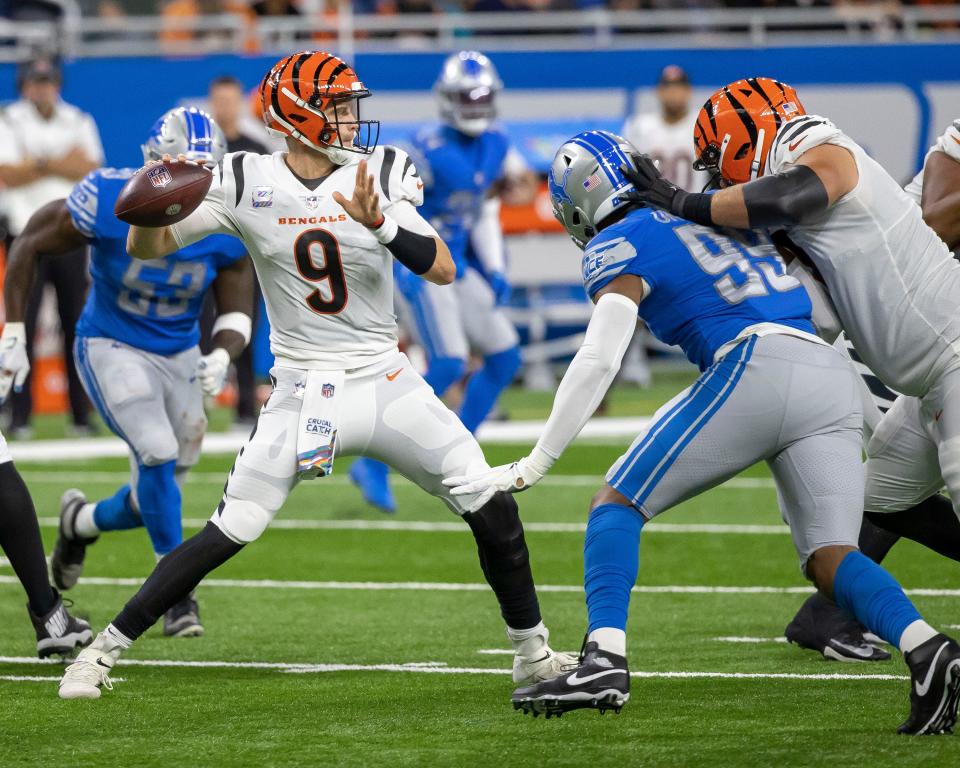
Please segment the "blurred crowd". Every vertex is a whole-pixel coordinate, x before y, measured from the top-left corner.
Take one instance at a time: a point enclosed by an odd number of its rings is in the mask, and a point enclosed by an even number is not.
[[[354,13],[390,15],[412,13],[541,11],[607,7],[613,10],[735,8],[840,6],[860,6],[873,5],[894,8],[915,5],[956,5],[960,0],[77,0],[82,14],[116,20],[127,15],[146,15],[157,14],[171,18],[187,18],[213,14],[233,14],[251,22],[261,17],[335,15],[341,7],[351,5]],[[0,15],[21,19],[55,18],[62,13],[63,3],[57,0],[0,0]]]

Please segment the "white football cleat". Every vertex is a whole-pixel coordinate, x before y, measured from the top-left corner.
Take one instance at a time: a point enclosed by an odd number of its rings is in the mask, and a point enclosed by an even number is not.
[[[101,687],[112,691],[113,685],[108,675],[116,660],[109,652],[99,649],[88,647],[79,653],[75,661],[67,667],[59,686],[59,698],[64,699],[96,699],[101,697]]]
[[[553,679],[576,668],[579,663],[579,654],[555,651],[544,645],[536,658],[527,657],[517,653],[514,658],[512,678],[518,686],[529,686],[541,682]]]

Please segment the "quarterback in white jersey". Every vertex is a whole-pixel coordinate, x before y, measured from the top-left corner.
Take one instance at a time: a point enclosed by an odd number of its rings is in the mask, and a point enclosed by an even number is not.
[[[517,506],[509,494],[500,494],[477,511],[469,511],[475,499],[453,498],[441,482],[446,475],[487,467],[477,441],[445,406],[397,348],[393,296],[393,258],[424,279],[443,285],[452,282],[454,267],[446,245],[416,211],[423,188],[411,159],[397,148],[375,148],[377,123],[359,119],[359,100],[370,95],[348,64],[326,52],[306,51],[283,58],[264,78],[260,92],[267,128],[286,138],[287,151],[265,156],[240,153],[227,155],[216,171],[207,198],[183,222],[164,228],[131,227],[127,250],[136,258],[154,258],[217,232],[242,238],[253,260],[265,297],[276,364],[271,373],[274,387],[251,436],[238,455],[218,507],[205,529],[169,554],[125,608],[65,673],[60,689],[62,698],[97,698],[118,655],[154,623],[163,610],[215,568],[262,534],[299,480],[330,475],[335,456],[368,455],[386,462],[462,516],[476,537],[482,570],[497,597],[515,653],[514,679],[537,680],[554,676],[574,657],[552,652],[541,617]]]

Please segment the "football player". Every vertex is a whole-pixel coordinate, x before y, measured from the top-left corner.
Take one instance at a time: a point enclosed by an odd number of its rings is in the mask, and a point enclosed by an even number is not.
[[[451,478],[446,482],[478,504],[495,491],[523,491],[539,481],[582,428],[611,383],[640,316],[659,340],[680,346],[703,373],[695,383],[656,412],[649,426],[608,472],[605,485],[593,498],[585,539],[584,578],[590,625],[579,667],[556,678],[514,691],[516,709],[553,714],[584,707],[619,708],[630,698],[624,637],[630,593],[637,577],[639,536],[644,523],[667,509],[730,478],[761,459],[767,462],[777,485],[783,519],[788,522],[803,571],[823,593],[833,595],[882,637],[909,646],[930,634],[958,652],[955,670],[924,680],[929,696],[913,695],[911,718],[900,727],[901,732],[938,732],[952,727],[960,681],[960,646],[929,627],[888,572],[855,549],[862,511],[861,413],[858,377],[842,354],[815,335],[810,300],[799,282],[788,274],[772,243],[763,235],[726,233],[638,204],[623,168],[633,171],[630,144],[604,131],[581,133],[560,148],[551,168],[550,189],[556,215],[583,251],[583,285],[596,304],[583,344],[558,387],[552,411],[541,438],[528,456],[479,476]],[[923,679],[928,665],[910,664],[916,680]]]
[[[435,86],[443,125],[423,129],[413,139],[409,149],[424,187],[421,212],[447,244],[457,269],[452,289],[421,280],[398,262],[394,267],[396,283],[409,307],[415,335],[427,353],[428,369],[423,377],[439,397],[466,374],[471,349],[483,356],[483,366],[467,382],[458,416],[469,431],[474,432],[487,416],[503,389],[512,382],[521,364],[518,334],[503,308],[511,290],[505,275],[504,240],[499,220],[500,197],[510,142],[504,132],[493,125],[497,115],[496,97],[503,85],[493,64],[483,53],[463,51],[447,57]],[[360,459],[351,466],[350,477],[361,489],[366,500],[386,512],[395,512],[396,505],[387,480],[387,465],[370,459]]]
[[[541,617],[517,505],[510,494],[498,494],[475,506],[472,498],[452,497],[442,483],[445,474],[473,472],[488,468],[478,443],[398,350],[393,302],[393,259],[431,283],[450,284],[456,268],[445,243],[415,209],[422,202],[421,181],[409,156],[392,146],[377,147],[378,122],[359,119],[360,100],[371,95],[348,64],[324,51],[304,51],[281,59],[264,77],[260,91],[267,128],[285,138],[287,151],[266,155],[230,152],[217,167],[207,199],[182,222],[166,228],[131,227],[127,250],[137,258],[154,259],[216,232],[241,237],[254,260],[270,319],[274,388],[247,443],[238,454],[221,501],[206,527],[167,556],[116,618],[65,673],[59,692],[62,698],[97,698],[120,654],[201,579],[262,534],[299,480],[329,474],[335,456],[364,454],[383,460],[462,516],[476,538],[481,568],[497,597],[515,653],[513,675],[517,681],[554,677],[572,656],[552,653]]]
[[[699,164],[713,173],[725,187],[714,194],[688,193],[663,179],[649,158],[638,157],[635,168],[628,169],[641,200],[701,224],[743,228],[782,229],[802,248],[824,281],[842,327],[861,359],[888,388],[916,398],[894,406],[881,420],[867,453],[872,454],[885,434],[910,432],[913,448],[938,461],[940,478],[948,489],[955,510],[960,509],[960,314],[960,267],[943,241],[923,220],[921,209],[866,152],[824,117],[806,114],[794,88],[769,78],[749,78],[719,89],[701,109],[694,134]],[[933,687],[960,685],[960,647],[929,629],[900,643],[921,692],[928,696]],[[866,498],[884,494],[875,482],[881,474],[872,470]],[[908,729],[929,729],[932,724],[910,720]]]
[[[27,610],[35,631],[38,655],[41,659],[55,654],[66,655],[90,641],[92,634],[89,623],[69,614],[59,593],[50,586],[46,559],[35,509],[27,487],[14,464],[5,439],[0,434],[0,547],[21,584],[28,598]],[[24,324],[7,321],[4,329],[5,338],[0,341],[0,402],[6,399],[15,378],[19,386],[23,384],[25,373],[16,376],[15,371],[21,370],[21,360],[26,362],[26,347],[13,341],[25,336]]]
[[[92,287],[76,329],[75,358],[86,390],[106,424],[130,449],[131,480],[110,497],[90,503],[79,489],[66,490],[61,499],[59,534],[50,564],[55,583],[63,591],[74,587],[81,574],[87,549],[102,532],[145,526],[159,560],[182,542],[180,483],[198,458],[206,426],[203,397],[220,392],[231,361],[240,354],[250,338],[254,275],[244,247],[236,239],[219,234],[147,262],[131,258],[126,252],[127,226],[113,215],[117,195],[136,169],[102,168],[92,172],[76,185],[68,198],[49,203],[37,211],[11,247],[4,290],[7,315],[15,323],[21,322],[39,255],[66,253],[90,244]],[[173,151],[213,166],[222,159],[227,146],[219,127],[207,114],[194,108],[176,108],[164,114],[151,130],[142,148],[145,162]],[[170,606],[164,617],[164,635],[193,636],[203,634],[197,602],[191,593]],[[198,320],[206,291],[212,287],[220,314],[214,327],[211,353],[200,356]],[[5,376],[25,376],[30,364],[25,356],[6,366]],[[7,325],[2,338],[20,348],[25,340]]]
[[[913,430],[914,419],[897,415],[915,412],[921,406],[915,397],[902,397],[894,404],[894,396],[862,363],[857,363],[870,390],[864,402],[865,430],[875,432],[883,414],[892,406],[895,410],[890,419],[867,444],[867,491],[860,549],[879,563],[901,536],[910,538],[954,560],[960,560],[960,524],[948,499],[939,493],[943,485],[937,456],[927,438]],[[904,190],[922,207],[924,219],[953,251],[960,247],[960,123],[956,120],[938,139],[927,154],[924,166]],[[862,625],[832,602],[815,593],[806,601],[784,632],[790,641],[821,652],[828,658],[858,661],[886,659],[889,655],[864,641]],[[849,352],[857,359],[856,350],[851,347]]]

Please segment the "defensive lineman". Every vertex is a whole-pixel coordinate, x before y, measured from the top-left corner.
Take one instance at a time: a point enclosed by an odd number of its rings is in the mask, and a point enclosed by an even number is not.
[[[611,134],[587,131],[561,146],[551,168],[550,189],[556,215],[582,249],[584,288],[597,303],[582,346],[561,382],[545,431],[529,456],[478,476],[448,479],[456,494],[478,494],[476,504],[495,491],[523,491],[540,480],[589,418],[615,375],[639,314],[662,341],[680,345],[703,372],[696,383],[658,410],[651,423],[607,474],[607,484],[595,495],[586,533],[584,576],[590,626],[579,668],[551,680],[518,689],[512,698],[517,709],[552,714],[583,707],[618,708],[629,699],[629,678],[625,654],[625,631],[630,592],[637,578],[639,535],[644,523],[663,511],[726,480],[763,458],[775,477],[783,518],[788,522],[804,573],[825,593],[833,596],[880,636],[910,651],[930,636],[941,650],[932,658],[907,654],[916,685],[910,718],[899,728],[902,733],[940,733],[953,727],[960,687],[960,646],[926,624],[891,575],[856,549],[862,505],[861,423],[858,376],[841,353],[815,336],[809,299],[798,281],[789,276],[770,241],[760,234],[729,235],[637,204],[622,167],[632,171],[631,146]]]
[[[509,297],[510,288],[506,275],[504,239],[499,220],[500,194],[510,142],[504,132],[494,126],[501,81],[489,57],[474,51],[463,51],[447,57],[435,87],[444,124],[425,128],[414,137],[409,151],[424,186],[421,213],[447,243],[457,269],[452,289],[421,280],[397,262],[394,266],[395,280],[408,306],[416,335],[426,352],[429,367],[423,377],[439,397],[466,374],[471,350],[482,355],[483,363],[466,384],[459,417],[469,431],[474,432],[486,418],[503,389],[512,382],[521,364],[519,338],[502,305]],[[351,466],[350,476],[362,489],[366,499],[388,513],[396,508],[387,480],[387,465],[368,459],[360,459]]]
[[[180,481],[197,461],[207,422],[202,396],[220,391],[231,360],[240,354],[250,337],[254,274],[242,243],[220,234],[147,263],[126,254],[127,226],[113,215],[115,199],[135,169],[100,168],[84,178],[65,200],[55,200],[38,210],[11,248],[4,290],[7,314],[15,323],[22,319],[39,256],[74,252],[90,243],[93,286],[77,326],[74,353],[84,386],[106,424],[129,445],[131,480],[110,497],[90,504],[79,489],[66,490],[61,501],[59,535],[50,564],[58,588],[71,590],[81,575],[87,547],[103,532],[145,526],[159,560],[182,542]],[[196,109],[176,108],[160,116],[142,148],[145,162],[173,151],[199,162],[215,165],[225,155],[226,143],[218,126],[208,115]],[[164,633],[169,636],[195,636],[203,633],[196,600],[189,594],[165,612]],[[198,319],[206,290],[212,286],[221,313],[214,327],[213,351],[200,355]],[[22,378],[30,368],[25,353],[7,366]]]
[[[260,87],[267,128],[286,137],[287,151],[270,155],[228,154],[216,171],[206,201],[180,224],[160,229],[131,228],[127,249],[137,258],[154,258],[212,233],[233,233],[246,243],[260,278],[270,321],[274,387],[251,438],[239,453],[220,504],[206,528],[165,557],[138,593],[67,671],[59,689],[61,698],[97,698],[117,657],[181,595],[193,589],[203,577],[261,535],[299,478],[330,474],[335,455],[365,454],[384,460],[465,517],[477,541],[482,569],[497,596],[515,649],[514,678],[522,681],[553,677],[569,659],[550,650],[541,618],[517,506],[509,494],[498,494],[474,512],[466,513],[473,499],[452,498],[441,483],[444,475],[487,468],[479,445],[397,350],[392,300],[394,258],[431,282],[451,283],[455,269],[446,246],[414,208],[421,200],[418,176],[405,154],[391,147],[375,148],[377,123],[359,118],[359,101],[369,94],[350,66],[331,54],[307,51],[285,57],[268,72]]]

